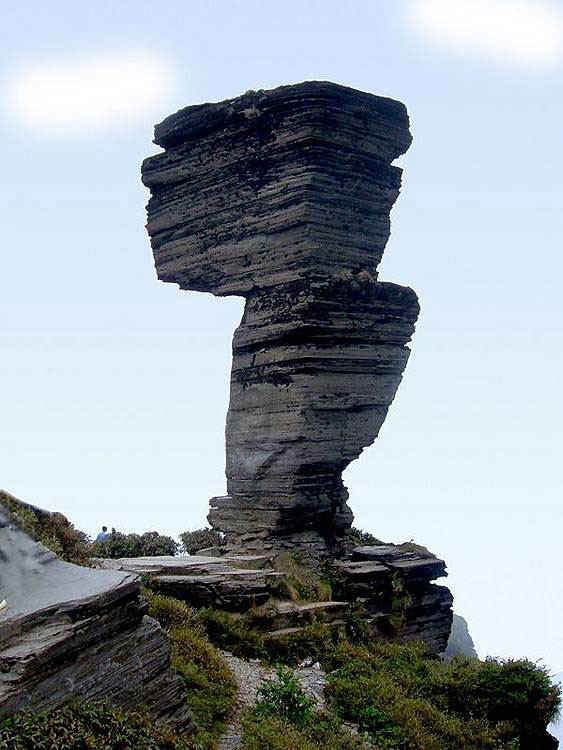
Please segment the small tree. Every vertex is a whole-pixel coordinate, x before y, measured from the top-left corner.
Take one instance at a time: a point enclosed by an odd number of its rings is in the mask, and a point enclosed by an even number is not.
[[[206,527],[193,531],[187,531],[180,534],[183,550],[186,554],[192,555],[201,549],[209,547],[218,547],[223,546],[225,542],[221,534],[213,529]]]

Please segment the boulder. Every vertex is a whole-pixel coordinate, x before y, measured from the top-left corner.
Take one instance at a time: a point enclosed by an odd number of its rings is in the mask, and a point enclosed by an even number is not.
[[[146,616],[138,578],[130,573],[84,567],[59,560],[55,554],[29,537],[20,527],[17,517],[0,504],[0,602],[4,602],[0,612],[0,719],[23,710],[40,710],[58,707],[75,698],[104,699],[128,708],[146,707],[155,720],[165,722],[177,729],[188,729],[191,724],[183,682],[170,669],[170,648],[167,638],[157,622]]]

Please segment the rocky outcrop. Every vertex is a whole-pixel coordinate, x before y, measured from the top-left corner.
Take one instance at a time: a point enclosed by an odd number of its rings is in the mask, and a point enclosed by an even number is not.
[[[395,641],[424,640],[433,653],[442,653],[446,647],[452,623],[452,595],[446,587],[433,583],[436,579],[447,575],[445,563],[423,547],[412,544],[395,545],[382,543],[378,545],[358,547],[352,550],[349,559],[334,560],[327,569],[331,582],[334,601],[295,602],[282,600],[291,591],[284,579],[287,574],[272,570],[274,562],[264,556],[166,557],[127,558],[99,561],[107,569],[133,572],[150,577],[152,588],[160,593],[178,598],[196,607],[211,607],[238,613],[249,613],[253,625],[270,638],[277,638],[297,632],[309,623],[319,620],[337,630],[344,629],[350,605],[360,604],[365,612],[370,634],[375,639],[387,639]]]
[[[150,577],[152,589],[164,595],[172,596],[196,607],[209,607],[234,612],[245,612],[251,608],[265,603],[270,598],[272,589],[278,584],[283,574],[263,568],[265,558],[261,556],[226,556],[220,557],[173,557],[163,556],[139,558],[123,558],[112,560],[100,560],[99,564],[105,568],[132,572]]]
[[[398,642],[424,640],[432,652],[441,654],[446,648],[452,624],[452,595],[447,587],[432,582],[447,575],[445,563],[422,546],[407,543],[400,545],[385,544],[359,547],[352,551],[351,559],[332,562],[333,592],[337,598],[347,601],[361,602],[369,616],[369,627],[372,637],[390,639]]]
[[[474,643],[469,631],[468,622],[462,617],[454,613],[450,635],[443,657],[445,661],[449,661],[457,656],[462,656],[468,658],[478,658]]]
[[[155,141],[165,151],[144,161],[141,176],[151,192],[147,224],[159,278],[183,289],[246,297],[243,319],[234,336],[230,402],[226,430],[227,496],[212,499],[209,523],[226,535],[227,549],[257,551],[299,547],[309,556],[319,558],[333,553],[353,519],[341,477],[343,469],[377,437],[400,382],[419,307],[413,290],[377,280],[377,268],[390,232],[389,213],[399,192],[402,171],[391,162],[406,151],[411,141],[406,110],[401,103],[325,82],[309,82],[267,91],[249,92],[231,101],[187,107],[156,126]]]
[[[191,724],[183,683],[170,669],[170,646],[158,623],[146,616],[137,576],[119,571],[98,570],[63,562],[44,546],[32,540],[20,527],[16,517],[0,504],[0,679],[0,719],[22,710],[39,710],[57,707],[75,698],[103,699],[131,708],[145,706],[153,717],[182,730]]]

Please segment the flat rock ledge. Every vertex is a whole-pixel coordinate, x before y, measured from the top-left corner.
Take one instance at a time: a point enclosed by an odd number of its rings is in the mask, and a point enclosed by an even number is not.
[[[336,560],[331,563],[333,601],[313,602],[280,601],[279,590],[285,574],[273,571],[273,559],[265,555],[241,555],[129,558],[99,561],[107,569],[150,576],[152,587],[161,593],[180,599],[195,607],[213,607],[236,613],[251,613],[253,624],[269,638],[278,638],[296,633],[311,622],[320,621],[336,629],[344,627],[350,604],[361,604],[367,613],[368,627],[372,637],[397,641],[424,640],[433,653],[442,653],[446,648],[452,624],[452,595],[447,587],[432,582],[447,575],[445,562],[418,545],[381,544],[352,550],[348,559]]]
[[[40,710],[56,708],[78,697],[92,700],[103,699],[130,709],[144,706],[155,720],[167,723],[179,730],[189,729],[191,722],[182,681],[170,670],[170,648],[168,640],[157,622],[146,615],[138,577],[128,572],[92,569],[63,562],[41,544],[35,542],[20,529],[15,516],[0,505],[0,602],[6,601],[0,612],[0,720],[23,710]]]

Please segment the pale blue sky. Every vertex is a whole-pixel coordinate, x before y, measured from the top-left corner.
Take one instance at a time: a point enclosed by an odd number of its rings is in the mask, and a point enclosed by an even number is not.
[[[210,496],[224,492],[223,426],[227,404],[231,336],[241,314],[242,301],[184,292],[156,280],[144,226],[147,195],[139,180],[139,162],[156,149],[151,143],[153,123],[182,106],[306,79],[327,79],[404,101],[410,112],[414,143],[401,163],[404,168],[403,192],[392,214],[392,234],[381,269],[381,278],[414,287],[423,307],[404,381],[378,441],[345,473],[357,525],[393,542],[413,538],[447,558],[456,610],[467,618],[480,654],[541,658],[558,672],[563,668],[561,563],[562,345],[561,252],[563,151],[559,3],[532,2],[537,17],[527,18],[531,2],[509,1],[512,11],[505,19],[506,0],[473,0],[474,25],[465,20],[468,0],[448,0],[462,15],[440,18],[440,0],[265,2],[248,1],[17,2],[7,1],[2,31],[3,69],[0,79],[2,162],[2,272],[0,298],[1,401],[0,486],[34,503],[62,511],[91,534],[103,523],[131,532],[155,528],[173,534],[203,525]],[[108,103],[103,97],[117,85],[111,59],[140,59],[138,80]],[[48,76],[54,64],[78,73],[74,88],[47,92],[36,71]],[[103,75],[80,86],[80,60],[106,59]],[[485,6],[499,12],[487,19]]]

